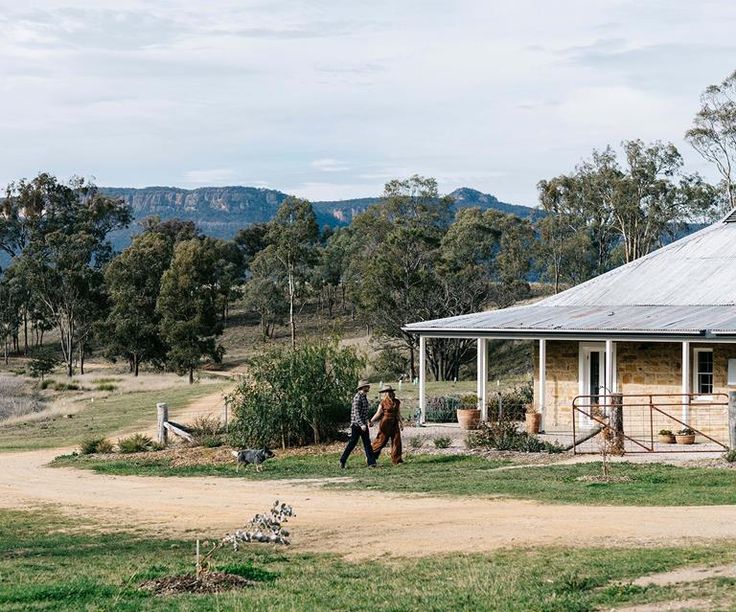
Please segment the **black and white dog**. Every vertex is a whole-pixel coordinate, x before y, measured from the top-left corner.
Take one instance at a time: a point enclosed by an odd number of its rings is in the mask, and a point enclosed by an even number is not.
[[[272,458],[276,455],[271,450],[267,448],[261,449],[245,449],[236,451],[232,451],[232,455],[236,458],[237,464],[237,469],[239,470],[240,465],[247,465],[252,464],[256,466],[256,471],[260,472],[262,468],[262,464],[268,459]]]

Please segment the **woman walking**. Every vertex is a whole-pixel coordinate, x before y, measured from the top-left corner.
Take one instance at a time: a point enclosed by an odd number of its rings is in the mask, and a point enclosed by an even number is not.
[[[402,454],[401,431],[403,427],[401,423],[400,406],[400,400],[396,399],[394,390],[389,384],[378,390],[383,396],[376,413],[370,420],[370,424],[380,421],[378,434],[372,444],[374,459],[378,458],[383,448],[391,441],[391,457],[393,464],[403,463]]]

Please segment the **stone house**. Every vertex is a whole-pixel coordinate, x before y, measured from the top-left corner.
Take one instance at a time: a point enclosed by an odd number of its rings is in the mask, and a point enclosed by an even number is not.
[[[673,429],[685,424],[703,432],[724,430],[727,422],[726,394],[736,388],[736,211],[724,219],[638,259],[563,292],[529,305],[405,325],[405,330],[419,335],[420,407],[424,415],[425,398],[425,350],[427,338],[477,338],[478,351],[478,396],[484,418],[487,401],[487,338],[528,339],[535,340],[534,363],[535,405],[543,416],[543,428],[550,432],[590,426],[588,413],[615,393],[622,393],[628,419],[647,420],[650,433],[661,424]],[[660,410],[650,409],[646,405],[654,403]]]

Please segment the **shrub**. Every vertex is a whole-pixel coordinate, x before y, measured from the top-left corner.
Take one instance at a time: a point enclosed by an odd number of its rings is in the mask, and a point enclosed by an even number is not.
[[[40,384],[40,389],[43,390],[53,386],[53,381],[47,380],[42,380]]]
[[[79,453],[85,455],[99,453],[113,453],[113,443],[103,437],[96,437],[94,438],[88,438],[81,443]]]
[[[406,355],[402,353],[399,349],[393,347],[389,347],[382,350],[377,357],[372,363],[372,375],[374,379],[391,380],[398,380],[400,376],[405,375],[409,370],[409,361]]]
[[[475,393],[463,394],[459,399],[461,409],[478,409],[478,397]]]
[[[564,450],[558,444],[546,442],[524,431],[519,431],[515,423],[508,421],[481,423],[478,430],[470,432],[466,439],[466,445],[470,448],[492,448],[505,451],[538,452],[558,453]]]
[[[428,398],[426,402],[426,422],[444,423],[457,422],[457,415],[456,411],[460,406],[460,400],[458,396],[448,395]]]
[[[142,434],[135,434],[118,440],[118,448],[120,453],[131,453],[144,452],[154,450],[154,442],[150,437]]]
[[[673,434],[674,433],[670,430],[666,429],[663,429],[659,431],[659,435],[664,436],[672,436]]]
[[[422,447],[424,443],[424,438],[420,436],[412,436],[408,438],[409,446],[413,449],[418,449]]]
[[[349,421],[351,400],[355,392],[355,385],[364,362],[351,347],[340,348],[336,340],[326,341],[322,340],[303,344],[294,349],[276,349],[252,360],[247,376],[226,399],[233,418],[229,441],[234,445],[254,447],[279,445],[283,447],[308,443],[320,443],[334,438],[340,425]]]
[[[96,385],[96,390],[101,391],[105,391],[112,392],[116,390],[117,386],[111,383],[101,383]]]
[[[196,446],[204,446],[210,448],[221,446],[223,442],[222,436],[223,432],[222,424],[219,418],[212,416],[199,416],[194,420],[189,429],[193,439],[192,444]]]
[[[727,462],[732,463],[736,462],[736,449],[731,449],[725,453],[723,457]]]
[[[447,437],[436,437],[433,442],[436,448],[440,449],[444,449],[449,448],[451,442],[451,438]]]
[[[53,382],[52,388],[56,391],[75,391],[80,389],[80,386],[76,383]]]
[[[54,351],[45,347],[35,349],[28,364],[28,372],[31,377],[39,378],[43,381],[45,375],[52,373],[60,363]]]
[[[491,395],[488,401],[488,418],[493,421],[523,421],[525,417],[525,407],[533,403],[533,384],[529,382],[509,391],[503,392],[499,395],[498,393]]]

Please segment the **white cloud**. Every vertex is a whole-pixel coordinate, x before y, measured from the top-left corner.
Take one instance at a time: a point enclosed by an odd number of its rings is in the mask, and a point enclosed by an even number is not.
[[[378,194],[387,179],[417,173],[436,175],[444,192],[465,185],[492,193],[503,200],[533,205],[537,181],[569,170],[593,149],[634,137],[670,140],[679,146],[692,167],[705,168],[683,139],[704,87],[725,78],[734,68],[736,5],[726,0],[634,2],[630,0],[562,0],[551,4],[532,0],[458,0],[451,11],[439,0],[417,3],[377,0],[373,3],[283,0],[253,3],[225,0],[212,4],[178,0],[118,0],[115,4],[73,0],[29,0],[5,6],[0,14],[0,150],[0,182],[31,175],[41,169],[67,176],[76,173],[97,175],[101,183],[118,185],[263,183],[288,191],[291,186],[314,199]]]
[[[323,172],[342,172],[348,170],[349,166],[338,160],[330,158],[324,158],[312,161],[311,166],[314,168]]]

